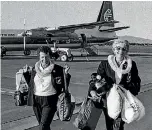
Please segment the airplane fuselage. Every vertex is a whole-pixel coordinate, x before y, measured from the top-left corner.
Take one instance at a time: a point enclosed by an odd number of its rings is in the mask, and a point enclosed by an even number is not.
[[[54,37],[50,38],[46,37],[44,33],[43,34],[40,32],[36,32],[35,30],[34,35],[28,36],[25,37],[26,45],[26,49],[31,50],[37,50],[38,48],[39,47],[43,45],[47,45],[51,47],[52,47],[55,45],[50,41],[53,40],[59,40],[59,42],[56,46],[58,47],[65,48],[72,48],[76,49],[81,47],[81,43],[79,42],[78,44],[78,39],[72,43],[67,43],[67,40],[69,40],[69,36],[68,38],[66,34],[64,37],[63,33]],[[9,30],[1,30],[1,47],[3,47],[7,50],[5,51],[24,51],[24,37],[20,35],[20,34],[24,32],[24,30],[7,29]],[[40,35],[37,35],[38,34]]]
[[[25,46],[27,50],[37,50],[37,48],[43,45],[47,45],[51,47],[52,47],[55,45],[50,41],[54,40],[58,41],[57,45],[55,46],[62,48],[66,48],[75,49],[82,48],[82,41],[81,34],[83,34],[84,33],[87,37],[87,42],[90,43],[100,43],[111,40],[115,38],[115,36],[107,37],[107,35],[105,35],[95,28],[96,29],[82,29],[72,32],[52,32],[53,36],[51,37],[47,37],[47,32],[45,31],[37,30],[33,30],[32,29],[31,34],[33,34],[25,37],[26,44]],[[1,30],[1,46],[3,46],[8,51],[24,51],[24,37],[20,35],[25,31],[23,29],[19,30],[7,29],[9,30]]]

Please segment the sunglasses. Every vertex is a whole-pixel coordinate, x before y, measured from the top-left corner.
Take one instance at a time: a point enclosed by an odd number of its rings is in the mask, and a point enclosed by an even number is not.
[[[121,50],[123,51],[127,51],[127,49],[126,48],[118,47],[120,46],[114,48],[119,51]]]

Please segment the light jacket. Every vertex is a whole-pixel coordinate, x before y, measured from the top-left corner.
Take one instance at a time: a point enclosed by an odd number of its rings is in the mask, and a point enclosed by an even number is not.
[[[56,91],[57,91],[57,95],[61,94],[62,90],[63,92],[65,87],[64,80],[63,67],[59,66],[60,65],[55,64],[53,69],[50,75],[51,77],[52,84]],[[27,105],[29,106],[33,106],[34,104],[34,99],[33,101],[34,93],[34,79],[36,72],[34,67],[33,67],[30,77],[29,85],[28,94]],[[66,75],[67,86],[69,86],[69,82],[70,82],[71,75],[69,73],[67,74]]]

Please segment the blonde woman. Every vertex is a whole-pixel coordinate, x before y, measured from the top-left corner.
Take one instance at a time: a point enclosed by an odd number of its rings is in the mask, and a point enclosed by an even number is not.
[[[106,89],[107,92],[109,92],[110,88],[114,85],[112,84],[120,85],[130,91],[133,95],[137,95],[140,90],[140,83],[141,81],[138,74],[138,70],[135,61],[132,60],[130,56],[128,56],[129,46],[129,42],[126,40],[116,39],[118,40],[114,40],[112,47],[113,55],[109,55],[107,59],[108,60],[101,61],[97,70],[97,74],[101,76],[101,78],[104,78],[107,84]],[[108,116],[106,105],[106,93],[102,98],[104,104],[102,108],[105,116],[107,130],[124,130],[124,123],[121,118],[121,116],[120,116],[115,120],[114,120]],[[92,87],[90,86],[89,92],[91,96],[95,99],[99,98],[98,97],[96,89],[96,87]]]

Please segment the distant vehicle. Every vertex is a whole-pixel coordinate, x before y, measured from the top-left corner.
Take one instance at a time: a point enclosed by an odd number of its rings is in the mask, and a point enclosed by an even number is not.
[[[115,30],[116,31],[124,29],[129,28],[129,26],[118,27],[114,27],[114,24],[119,22],[114,20],[112,2],[110,1],[103,1],[98,17],[96,22],[79,24],[63,26],[61,26],[57,28],[51,29],[47,27],[27,30],[21,29],[23,30],[5,30],[1,29],[1,56],[6,55],[7,50],[8,51],[23,51],[25,56],[26,55],[30,55],[31,54],[31,50],[35,50],[40,46],[44,45],[48,45],[49,47],[53,47],[53,45],[54,40],[57,44],[56,46],[62,50],[61,48],[67,48],[74,49],[81,48],[91,55],[97,55],[97,54],[91,47],[91,46],[98,45],[103,45],[105,41],[106,42],[117,38]]]
[[[57,48],[54,46],[55,47],[51,47],[51,49],[53,53],[53,57],[56,61],[59,57],[60,60],[65,62],[66,61],[73,61],[73,56],[71,52],[71,49],[67,48]]]

